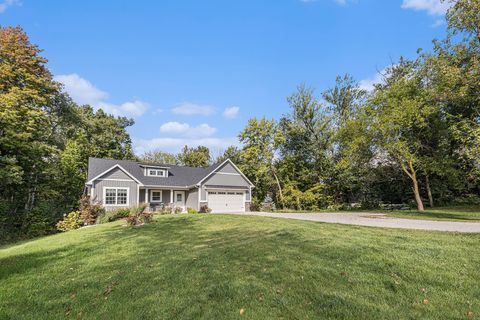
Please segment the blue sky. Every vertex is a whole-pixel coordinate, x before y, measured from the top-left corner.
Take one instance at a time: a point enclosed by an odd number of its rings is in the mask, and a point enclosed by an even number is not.
[[[206,1],[190,0],[150,1],[68,1],[0,0],[0,22],[2,26],[21,25],[33,41],[44,50],[43,55],[49,59],[48,66],[57,79],[65,84],[65,88],[78,103],[87,103],[115,114],[133,117],[137,123],[129,130],[137,153],[157,149],[176,152],[184,145],[207,145],[215,153],[229,145],[238,143],[236,137],[251,116],[277,118],[289,111],[286,99],[302,82],[319,92],[333,85],[336,74],[351,73],[366,89],[379,80],[378,72],[402,56],[415,57],[417,48],[431,49],[431,39],[444,37],[445,31],[444,14],[447,7],[438,0],[242,0]]]

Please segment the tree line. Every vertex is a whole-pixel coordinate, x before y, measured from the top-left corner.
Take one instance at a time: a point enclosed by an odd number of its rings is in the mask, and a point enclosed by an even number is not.
[[[88,156],[204,167],[230,157],[256,186],[253,195],[255,205],[271,197],[278,207],[300,210],[314,210],[324,208],[341,208],[356,203],[368,209],[383,203],[410,203],[423,211],[424,207],[461,202],[479,202],[480,146],[480,0],[461,0],[453,3],[447,14],[448,32],[445,39],[435,40],[432,52],[419,51],[415,59],[402,58],[383,71],[383,80],[370,91],[363,90],[350,74],[337,77],[332,87],[318,94],[310,87],[301,84],[287,100],[291,110],[279,119],[252,118],[238,136],[240,144],[228,148],[219,155],[213,157],[208,147],[184,147],[178,154],[156,151],[137,156],[133,152],[131,139],[126,129],[135,123],[132,119],[110,115],[86,105],[77,105],[53,79],[39,48],[30,42],[21,27],[0,27],[0,241],[21,237],[31,237],[53,232],[55,224],[66,213],[75,209],[84,190]]]
[[[432,52],[419,51],[415,59],[402,58],[383,71],[382,80],[370,91],[365,90],[349,75],[337,77],[334,86],[316,95],[313,89],[301,84],[287,100],[291,110],[279,119],[252,118],[238,136],[242,147],[229,147],[219,159],[231,158],[256,186],[253,200],[260,204],[266,197],[273,198],[278,207],[301,210],[349,207],[354,203],[365,208],[377,207],[381,203],[409,203],[420,211],[432,206],[466,202],[479,204],[480,148],[480,2],[476,0],[454,1],[447,14],[448,32],[445,39],[434,40]]]

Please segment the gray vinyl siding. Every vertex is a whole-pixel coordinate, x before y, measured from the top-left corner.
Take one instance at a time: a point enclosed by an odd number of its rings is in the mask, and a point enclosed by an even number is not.
[[[129,176],[122,170],[118,168],[116,168],[108,172],[102,176],[97,179],[121,179],[132,180],[130,176]]]
[[[217,168],[217,172],[229,173],[233,173],[237,174],[239,173],[230,163],[226,163],[225,165],[218,169]]]
[[[199,193],[197,188],[193,188],[186,192],[186,207],[188,208],[192,208],[196,210],[198,210],[198,197]]]
[[[213,186],[230,186],[235,187],[233,186],[244,187],[249,187],[249,183],[240,175],[226,174],[221,174],[215,173],[203,183],[204,185]]]
[[[93,193],[91,199],[98,201],[108,209],[127,207],[132,207],[137,205],[137,184],[134,180],[128,181],[123,181],[101,180],[97,180],[93,182]],[[122,187],[129,188],[129,198],[128,200],[129,204],[124,206],[109,206],[103,204],[103,191],[104,187]]]
[[[171,202],[170,190],[163,190],[162,196],[162,200],[164,204],[170,204]]]
[[[246,190],[246,199],[245,197],[246,201],[250,202],[251,200],[251,195],[250,190]]]
[[[146,201],[146,197],[145,199],[146,194],[146,190],[144,189],[140,189],[139,192],[140,190],[139,201],[141,203],[145,203]]]

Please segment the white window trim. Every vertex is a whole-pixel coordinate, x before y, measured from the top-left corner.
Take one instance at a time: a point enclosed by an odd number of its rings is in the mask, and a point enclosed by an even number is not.
[[[145,169],[146,175],[147,176],[157,177],[164,178],[168,177],[168,171],[167,169],[159,168],[161,169],[157,168],[146,167]],[[150,171],[154,171],[157,173],[155,174],[150,174]],[[163,172],[163,175],[158,175],[159,172]]]
[[[176,207],[177,200],[177,196],[175,196],[179,193],[182,193],[183,205],[181,208],[184,210],[185,210],[187,204],[186,203],[186,192],[183,190],[175,190],[173,196],[173,203]]]
[[[148,192],[149,192],[149,196],[148,198],[150,203],[159,203],[163,202],[163,190],[161,190],[149,189]],[[160,192],[160,200],[156,201],[153,200],[153,196],[152,193],[155,192]]]
[[[104,206],[113,207],[129,206],[130,198],[129,200],[130,194],[130,187],[112,187],[104,186],[103,189],[103,193],[102,202]],[[117,202],[118,198],[118,189],[123,189],[127,190],[127,199],[126,204],[106,204],[106,189],[113,189],[117,190],[116,193],[115,202]]]

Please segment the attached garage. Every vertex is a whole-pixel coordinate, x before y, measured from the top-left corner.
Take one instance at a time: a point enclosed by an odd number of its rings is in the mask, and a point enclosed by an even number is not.
[[[208,205],[212,212],[218,213],[239,212],[245,212],[245,191],[221,190],[208,190]]]

